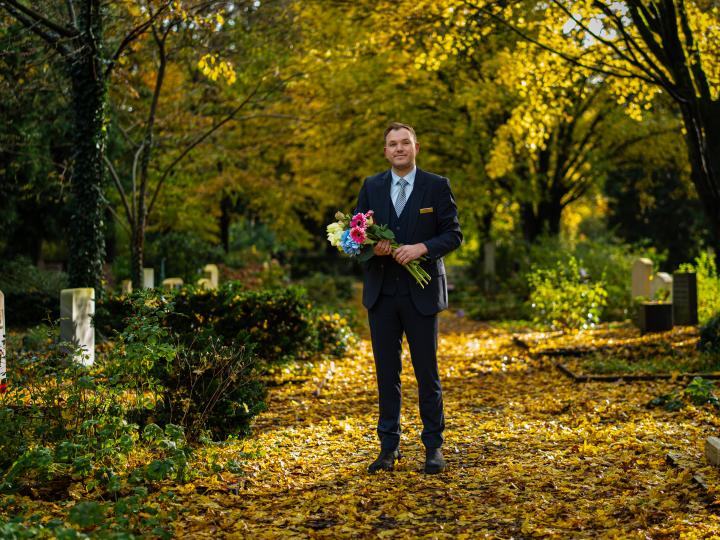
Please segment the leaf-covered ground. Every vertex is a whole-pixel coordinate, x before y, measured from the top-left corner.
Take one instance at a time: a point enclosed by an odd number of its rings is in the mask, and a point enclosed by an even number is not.
[[[376,391],[371,350],[367,338],[360,341],[352,355],[340,361],[315,363],[277,374],[270,392],[268,410],[255,420],[253,436],[243,441],[198,446],[193,466],[197,474],[192,484],[162,483],[152,490],[130,521],[158,522],[180,538],[483,538],[571,537],[576,538],[720,538],[720,472],[704,464],[703,448],[706,437],[719,434],[720,417],[713,407],[687,405],[675,413],[645,406],[651,399],[686,387],[687,380],[574,383],[552,365],[558,358],[533,354],[541,350],[592,349],[582,358],[597,363],[602,359],[623,358],[626,364],[654,356],[687,360],[692,356],[698,332],[681,328],[667,334],[642,337],[630,326],[608,327],[575,336],[535,332],[515,326],[481,324],[445,313],[441,320],[440,367],[444,389],[447,423],[445,453],[450,469],[444,474],[429,477],[421,472],[423,457],[415,384],[409,357],[404,358],[402,460],[394,472],[368,475],[365,469],[379,451],[375,433]],[[68,508],[87,497],[80,484],[69,489],[70,501],[53,503],[21,496],[0,498],[1,511],[38,517],[40,523],[65,518]],[[666,463],[667,453],[679,454],[684,468],[676,469]],[[709,486],[707,492],[692,482],[693,474],[701,475]],[[576,370],[586,370],[585,360],[565,358]],[[93,526],[84,531],[94,537]]]
[[[546,358],[533,359],[508,330],[446,316],[442,318],[440,356],[447,422],[445,453],[450,469],[444,474],[429,477],[420,472],[424,455],[419,436],[421,428],[416,402],[416,387],[408,357],[404,361],[402,461],[394,472],[368,475],[366,469],[379,449],[375,435],[376,393],[370,343],[363,339],[350,359],[317,365],[304,377],[287,373],[272,390],[268,410],[257,419],[254,438],[220,449],[219,459],[242,458],[243,474],[223,472],[178,494],[175,504],[182,509],[174,528],[178,537],[325,538],[350,537],[434,538],[585,537],[612,538],[704,538],[720,534],[720,519],[712,509],[713,485],[720,485],[718,472],[704,465],[702,453],[705,438],[717,434],[720,421],[711,407],[687,407],[676,413],[644,406],[650,399],[679,387],[680,382],[595,383],[577,384],[564,377]],[[577,346],[594,339],[607,342],[601,331],[574,338],[545,339],[548,335],[528,333],[522,339],[531,344]],[[692,473],[667,465],[667,452],[681,453],[692,471],[703,475],[710,485],[710,497],[690,481]],[[633,329],[614,331],[613,340],[637,336]]]

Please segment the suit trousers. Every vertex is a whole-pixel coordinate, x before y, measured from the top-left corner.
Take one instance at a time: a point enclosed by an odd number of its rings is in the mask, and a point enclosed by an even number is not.
[[[401,356],[403,333],[408,341],[415,376],[418,384],[420,415],[423,423],[422,442],[428,448],[440,448],[443,442],[444,418],[442,393],[437,362],[438,324],[437,314],[427,316],[418,312],[409,295],[385,295],[381,294],[376,303],[368,312],[369,323],[376,370],[379,398],[379,417],[377,431],[383,449],[397,449],[400,439],[401,387],[400,375],[402,368]]]

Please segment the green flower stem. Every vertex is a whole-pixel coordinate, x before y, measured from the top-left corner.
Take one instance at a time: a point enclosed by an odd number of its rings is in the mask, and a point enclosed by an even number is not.
[[[429,274],[420,266],[420,261],[426,260],[426,256],[423,256],[418,259],[411,261],[404,266],[410,273],[418,284],[422,288],[430,282],[431,278]],[[396,249],[401,246],[397,242],[391,241],[391,249]]]

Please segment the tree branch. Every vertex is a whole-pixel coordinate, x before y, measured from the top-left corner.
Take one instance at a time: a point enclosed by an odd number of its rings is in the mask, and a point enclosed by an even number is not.
[[[126,212],[127,218],[128,223],[132,224],[134,221],[134,217],[130,210],[130,209],[125,192],[119,177],[112,163],[106,155],[103,155],[103,158],[106,165],[111,174],[111,176],[117,189],[119,193]]]
[[[149,207],[148,205],[147,215],[150,215],[158,196],[160,190],[166,178],[178,163],[197,146],[205,140],[213,133],[219,129],[225,124],[233,119],[237,113],[244,108],[259,91],[262,81],[260,81],[249,95],[222,120],[215,124],[203,134],[198,137],[183,150],[179,156],[175,158],[165,170],[159,180],[156,186]]]
[[[107,78],[114,68],[118,60],[127,47],[135,40],[142,35],[152,26],[156,19],[166,11],[173,2],[168,1],[156,11],[150,15],[148,19],[131,30],[123,39],[108,62],[105,72],[105,77]]]
[[[55,35],[46,31],[39,27],[39,23],[33,20],[14,8],[14,7],[6,3],[0,3],[0,7],[4,7],[7,12],[24,26],[42,39],[53,49],[60,53],[63,57],[67,57],[71,51],[66,45],[62,43],[60,36]]]
[[[72,28],[77,31],[77,18],[74,6],[73,0],[66,0],[66,5],[68,10],[68,14],[72,25]]]
[[[78,31],[61,25],[50,20],[40,13],[24,5],[23,3],[16,0],[3,0],[1,5],[5,4],[6,10],[9,5],[17,11],[21,12],[35,22],[44,26],[48,29],[62,37],[73,38],[79,35]]]
[[[522,39],[531,43],[542,49],[552,53],[577,66],[598,73],[619,78],[632,79],[639,79],[651,84],[656,84],[655,80],[641,73],[621,72],[594,65],[584,63],[578,59],[554,48],[536,39],[519,29],[509,22],[486,8],[480,7],[480,11],[486,13],[489,17],[503,25],[521,37]]]
[[[614,21],[615,29],[620,33],[628,47],[628,51],[636,50],[646,63],[644,66],[633,56],[635,60],[634,65],[639,69],[652,72],[658,79],[657,84],[665,88],[669,92],[673,92],[673,83],[669,80],[667,76],[644,49],[626,30],[620,18],[613,12],[611,8],[598,0],[595,4],[603,13]],[[642,22],[633,20],[638,27]],[[661,62],[664,60],[656,54],[657,59]],[[657,53],[662,54],[662,49],[658,48]],[[652,49],[648,43],[648,47]]]

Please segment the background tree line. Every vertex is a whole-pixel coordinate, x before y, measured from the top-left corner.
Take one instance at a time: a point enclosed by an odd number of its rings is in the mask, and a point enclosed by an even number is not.
[[[42,11],[21,0],[1,0],[0,5],[0,81],[5,99],[1,105],[0,164],[3,185],[1,249],[5,257],[66,260],[72,286],[100,285],[104,262],[125,258],[123,270],[138,286],[147,253],[145,241],[185,231],[228,252],[232,223],[263,227],[288,258],[325,252],[323,226],[337,209],[352,208],[362,178],[385,167],[380,133],[387,122],[400,119],[417,126],[421,145],[420,166],[449,175],[461,207],[461,218],[468,237],[462,256],[474,262],[481,258],[483,242],[531,243],[543,235],[613,234],[631,242],[646,240],[668,253],[667,265],[678,265],[718,238],[717,117],[719,65],[717,49],[718,8],[702,1],[603,3],[551,2],[546,10],[529,1],[504,5],[465,1],[333,2],[279,0],[242,2],[135,0],[107,3],[96,0],[46,1]]]

